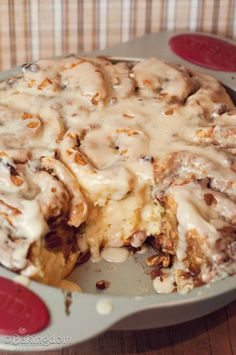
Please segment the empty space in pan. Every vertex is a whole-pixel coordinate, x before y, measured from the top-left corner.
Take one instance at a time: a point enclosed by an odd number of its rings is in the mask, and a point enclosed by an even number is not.
[[[146,266],[145,260],[149,256],[155,254],[154,249],[149,248],[147,252],[143,254],[131,254],[125,262],[119,263],[113,263],[103,260],[95,263],[90,260],[76,267],[73,272],[69,275],[67,279],[76,283],[81,287],[83,292],[97,294],[124,296],[138,296],[152,294],[156,293],[153,287],[150,273],[153,268]],[[96,289],[96,282],[101,280],[108,281],[109,287],[103,290]]]

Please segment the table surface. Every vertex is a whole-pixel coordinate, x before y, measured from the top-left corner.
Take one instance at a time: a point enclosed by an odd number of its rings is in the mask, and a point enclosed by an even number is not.
[[[113,354],[166,355],[205,355],[209,354],[216,355],[236,355],[236,301],[225,307],[207,316],[179,325],[165,328],[140,331],[109,331],[91,340],[76,346],[66,348],[62,350],[47,352],[43,352],[44,354],[53,355],[109,355]],[[0,352],[1,355],[13,354],[10,352]],[[33,352],[26,354],[38,355],[42,353]]]

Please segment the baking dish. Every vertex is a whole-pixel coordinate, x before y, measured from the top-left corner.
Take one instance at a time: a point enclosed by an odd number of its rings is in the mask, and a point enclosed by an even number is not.
[[[77,281],[86,292],[82,294],[72,293],[70,307],[66,309],[66,293],[52,287],[39,284],[32,281],[29,286],[31,290],[38,294],[48,307],[50,314],[50,326],[35,336],[43,337],[37,344],[21,341],[16,342],[3,336],[1,338],[1,348],[8,350],[31,350],[52,349],[81,342],[111,327],[115,329],[141,329],[159,327],[184,322],[211,312],[221,307],[235,299],[236,293],[235,287],[236,283],[236,275],[214,284],[195,289],[188,295],[173,294],[165,295],[157,295],[151,287],[150,279],[143,271],[143,260],[147,255],[128,259],[125,263],[118,265],[108,264],[104,262],[97,264],[87,263],[74,270],[68,279]],[[110,277],[111,287],[106,291],[96,291],[95,284],[97,279]],[[16,274],[1,268],[1,275],[10,279],[14,279]],[[2,75],[2,79],[14,73],[10,71]],[[139,60],[136,58],[126,58],[127,61]],[[118,61],[124,58],[113,58]]]
[[[141,329],[161,327],[184,322],[204,315],[214,311],[233,301],[236,296],[236,276],[232,276],[214,284],[195,289],[190,293],[186,295],[177,294],[159,295],[155,293],[135,296],[121,296],[107,295],[103,293],[98,294],[86,293],[72,293],[71,305],[68,313],[65,308],[65,300],[66,294],[61,290],[50,286],[46,286],[33,281],[30,283],[29,288],[34,292],[44,301],[48,308],[50,313],[50,323],[48,327],[42,331],[30,337],[31,343],[27,340],[27,336],[19,340],[19,336],[13,337],[7,337],[3,335],[0,338],[0,346],[2,350],[9,350],[20,351],[24,350],[33,351],[45,349],[51,350],[59,347],[72,345],[86,340],[104,331],[109,328],[126,330],[131,329]],[[13,273],[1,267],[1,275],[10,279],[14,279],[16,275]],[[124,277],[120,276],[120,278],[112,281],[123,290],[125,286]],[[97,309],[102,306],[109,310],[106,315],[99,313]],[[132,269],[130,269],[131,276],[126,272],[127,281],[132,277]],[[129,282],[131,286],[133,282]],[[34,340],[35,344],[31,344]],[[49,344],[45,345],[47,341]]]

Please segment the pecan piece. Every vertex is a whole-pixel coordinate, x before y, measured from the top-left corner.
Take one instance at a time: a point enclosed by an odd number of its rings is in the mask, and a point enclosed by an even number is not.
[[[74,157],[74,161],[78,164],[83,166],[88,164],[87,163],[83,157],[81,153],[77,152],[76,153]]]
[[[110,282],[109,282],[105,280],[100,280],[96,282],[96,287],[97,289],[102,290],[106,289],[110,286]]]
[[[171,262],[169,254],[163,254],[161,255],[153,255],[147,258],[146,261],[145,260],[147,266],[157,266],[165,268],[168,268]]]
[[[204,199],[207,205],[210,206],[214,204],[214,205],[217,204],[217,201],[213,195],[209,193],[205,194],[204,195]]]

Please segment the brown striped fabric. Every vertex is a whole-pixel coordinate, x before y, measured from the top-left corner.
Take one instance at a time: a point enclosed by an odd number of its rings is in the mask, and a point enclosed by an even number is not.
[[[68,53],[75,53],[110,47],[146,33],[169,30],[199,30],[222,35],[236,40],[236,0],[0,0],[0,70],[4,70],[21,63],[44,57],[57,56]]]

